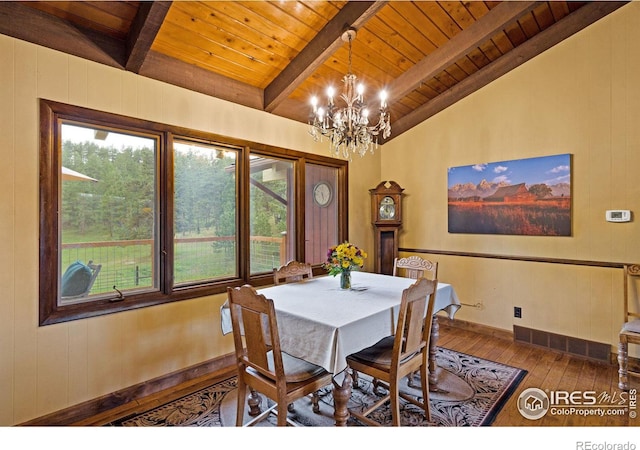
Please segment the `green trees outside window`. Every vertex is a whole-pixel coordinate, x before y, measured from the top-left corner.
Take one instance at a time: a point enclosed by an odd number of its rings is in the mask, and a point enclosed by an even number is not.
[[[40,324],[44,325],[224,292],[227,287],[248,283],[258,286],[272,283],[272,269],[290,260],[319,259],[306,243],[319,241],[319,230],[334,230],[323,238],[339,242],[347,238],[347,162],[139,119],[116,115],[41,99],[40,201]],[[319,172],[332,186],[336,194],[330,208],[314,205],[311,193]],[[73,290],[66,288],[65,283],[73,283]],[[305,179],[305,171],[313,168]]]

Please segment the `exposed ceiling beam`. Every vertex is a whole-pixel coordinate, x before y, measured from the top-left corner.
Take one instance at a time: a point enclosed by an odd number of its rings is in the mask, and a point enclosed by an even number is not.
[[[402,118],[392,123],[393,136],[396,137],[493,81],[517,67],[609,14],[628,3],[629,2],[600,1],[602,2],[590,2],[514,49],[465,79],[429,102],[417,108]]]
[[[127,51],[126,70],[138,73],[154,41],[161,26],[172,3],[171,1],[154,1],[150,2],[142,2],[132,24],[131,29],[127,37]]]
[[[343,43],[341,39],[343,32],[350,27],[359,28],[378,12],[388,1],[353,1],[347,3],[326,25],[274,80],[265,88],[264,97],[265,111],[272,112],[284,100],[306,79],[334,53]]]
[[[500,4],[491,10],[487,14],[427,56],[392,82],[388,88],[390,99],[401,99],[420,86],[422,82],[435,76],[466,55],[472,50],[493,37],[507,25],[512,23],[544,2],[528,1],[507,1]]]
[[[143,42],[128,45],[130,50],[127,58],[126,42],[89,30],[81,29],[64,20],[16,2],[0,1],[0,34],[4,34],[39,45],[117,68],[131,70],[144,76],[256,109],[263,109],[263,90],[248,85],[159,54],[150,50],[151,45],[169,9],[171,2],[142,2],[140,11],[136,17],[127,41],[134,42],[137,36]]]
[[[10,2],[0,1],[0,33],[22,40],[114,67],[124,68],[125,56],[125,42],[90,30],[77,27],[68,22],[17,2]]]
[[[171,84],[218,98],[256,109],[263,109],[263,90],[218,74],[211,72],[197,66],[183,62],[151,50],[148,54],[140,70],[139,74],[153,79]]]

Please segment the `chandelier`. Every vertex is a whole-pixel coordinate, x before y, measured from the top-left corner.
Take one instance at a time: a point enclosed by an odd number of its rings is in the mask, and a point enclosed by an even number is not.
[[[310,133],[316,141],[322,141],[323,136],[329,139],[330,152],[336,156],[340,156],[350,160],[353,154],[365,155],[367,151],[373,152],[378,146],[378,138],[380,134],[384,140],[389,137],[391,133],[390,117],[387,108],[387,94],[384,90],[379,93],[380,100],[379,115],[376,125],[369,125],[370,112],[364,100],[363,94],[365,89],[362,83],[357,84],[357,78],[352,72],[352,43],[356,35],[356,29],[350,28],[342,34],[342,40],[349,43],[348,73],[342,79],[344,85],[343,92],[340,97],[346,105],[339,107],[335,105],[334,100],[335,91],[332,86],[327,89],[327,106],[318,106],[318,99],[314,96],[311,100],[312,108],[309,119]]]

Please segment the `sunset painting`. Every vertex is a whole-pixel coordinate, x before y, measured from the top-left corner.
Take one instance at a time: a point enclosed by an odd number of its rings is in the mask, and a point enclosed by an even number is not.
[[[521,235],[544,236],[571,236],[571,154],[563,154],[551,156],[453,167],[448,169],[448,232],[455,233]]]

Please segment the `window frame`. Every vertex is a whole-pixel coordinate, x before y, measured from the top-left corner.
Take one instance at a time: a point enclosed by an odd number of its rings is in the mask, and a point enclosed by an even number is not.
[[[292,161],[294,168],[295,229],[303,231],[296,233],[296,259],[304,260],[305,244],[305,162],[338,168],[337,198],[339,211],[338,228],[341,242],[348,239],[348,161],[339,159],[292,150],[182,127],[169,125],[122,115],[104,112],[40,98],[39,224],[39,326],[59,323],[226,292],[226,288],[238,286],[248,283],[257,286],[272,284],[273,273],[250,275],[249,258],[250,253],[249,192],[250,155],[255,154]],[[157,176],[156,185],[159,209],[158,263],[158,290],[126,294],[123,299],[116,291],[112,296],[105,296],[95,300],[58,306],[59,275],[63,272],[59,266],[61,247],[58,215],[61,193],[60,185],[61,148],[60,121],[74,122],[92,127],[101,127],[158,136],[158,145],[156,163]],[[185,285],[173,286],[174,236],[174,203],[173,138],[207,144],[231,147],[238,150],[236,187],[237,203],[236,211],[237,261],[238,277],[219,279]],[[324,272],[318,264],[314,269],[318,274]]]

